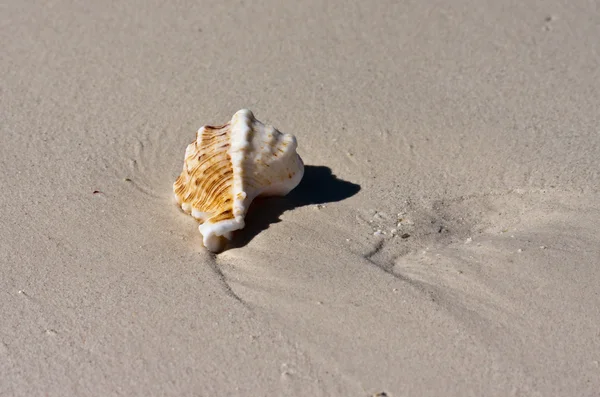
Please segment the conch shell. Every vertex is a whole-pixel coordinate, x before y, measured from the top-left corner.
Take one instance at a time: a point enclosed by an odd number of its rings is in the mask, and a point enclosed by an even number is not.
[[[176,199],[183,210],[201,222],[199,228],[205,247],[214,253],[222,250],[226,239],[231,239],[233,231],[241,229],[245,226],[244,218],[253,199],[259,196],[284,196],[298,185],[304,174],[304,163],[296,152],[297,142],[293,135],[285,134],[256,120],[251,111],[244,109],[235,113],[230,122],[221,126],[204,126],[198,130],[196,140],[186,147],[183,170],[173,186]]]

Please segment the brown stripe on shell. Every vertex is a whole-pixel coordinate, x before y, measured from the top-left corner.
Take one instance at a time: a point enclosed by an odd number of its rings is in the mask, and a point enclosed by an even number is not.
[[[189,203],[193,209],[213,215],[208,220],[213,223],[233,218],[233,199],[232,195],[233,171],[230,157],[228,153],[231,128],[229,123],[222,126],[205,126],[199,139],[191,144],[190,154],[185,160],[183,171],[174,184],[174,191],[179,203]]]
[[[225,220],[232,219],[234,218],[233,214],[232,209],[229,209],[211,218],[210,220],[214,223]]]

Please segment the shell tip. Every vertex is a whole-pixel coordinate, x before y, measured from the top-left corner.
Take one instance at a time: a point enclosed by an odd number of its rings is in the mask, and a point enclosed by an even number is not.
[[[254,119],[254,115],[252,111],[248,109],[245,108],[240,110],[235,113],[234,117],[237,116],[241,117],[242,116],[249,119]]]
[[[223,251],[226,247],[228,239],[223,236],[218,236],[214,234],[209,234],[203,237],[203,243],[206,248],[210,251],[214,253],[219,253]]]

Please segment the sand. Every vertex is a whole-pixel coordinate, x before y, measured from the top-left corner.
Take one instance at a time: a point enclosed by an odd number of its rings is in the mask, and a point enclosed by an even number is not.
[[[1,6],[0,261],[0,396],[372,396],[598,396],[600,381],[600,13],[597,2],[583,0],[520,2],[470,1],[282,2],[274,1],[8,1]],[[287,198],[256,202],[231,249],[215,256],[203,249],[195,220],[179,211],[172,201],[172,184],[181,169],[185,147],[201,125],[225,122],[240,108],[251,108],[259,119],[296,136],[307,168],[303,183]]]

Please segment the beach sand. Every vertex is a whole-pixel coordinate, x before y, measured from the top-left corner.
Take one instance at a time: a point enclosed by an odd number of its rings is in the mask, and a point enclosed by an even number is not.
[[[342,2],[210,1],[8,1],[1,6],[0,258],[0,396],[372,396],[598,396],[600,384],[600,11],[594,1],[495,2],[487,0]],[[185,148],[201,125],[224,123],[240,108],[250,108],[258,119],[296,136],[307,173],[289,197],[256,201],[230,249],[216,256],[203,248],[195,220],[181,212],[172,200],[172,184],[182,167]]]

